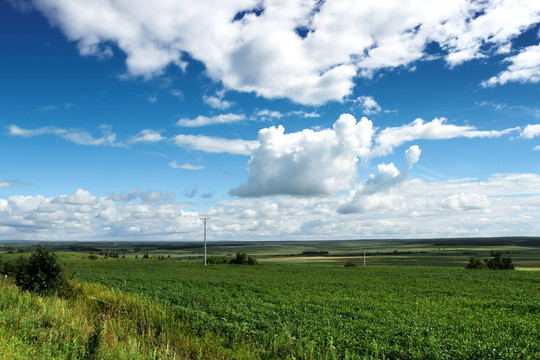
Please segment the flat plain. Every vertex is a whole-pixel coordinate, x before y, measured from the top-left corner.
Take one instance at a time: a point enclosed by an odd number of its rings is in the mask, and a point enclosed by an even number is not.
[[[122,243],[99,250],[100,243],[91,245],[100,252],[58,252],[72,279],[82,284],[91,284],[138,299],[146,306],[158,306],[163,317],[152,326],[181,324],[182,332],[191,338],[206,340],[176,343],[174,335],[158,353],[143,349],[137,354],[127,358],[154,358],[339,359],[534,359],[540,357],[540,279],[538,247],[532,239],[509,239],[465,244],[448,240],[437,243],[402,241],[219,244],[209,246],[209,256],[225,256],[244,251],[257,256],[259,264],[255,266],[219,265],[202,266],[200,244],[184,244],[143,245]],[[521,271],[468,270],[464,268],[469,256],[488,257],[491,250],[498,250],[513,258]],[[113,322],[127,313],[107,310],[120,306],[110,298],[104,299],[95,294],[84,301],[94,304],[90,318],[104,314]],[[111,356],[109,341],[122,343],[119,327],[105,326],[99,358]],[[150,317],[140,310],[134,310],[128,317]],[[82,345],[88,341],[92,328],[80,336]],[[192,350],[182,356],[181,348],[188,345]],[[2,254],[4,261],[18,254]],[[69,358],[59,350],[56,358]],[[22,335],[21,342],[33,344]],[[366,249],[366,267],[362,266]],[[117,252],[119,259],[108,256]],[[347,261],[357,265],[345,267]],[[147,252],[150,259],[141,259]]]

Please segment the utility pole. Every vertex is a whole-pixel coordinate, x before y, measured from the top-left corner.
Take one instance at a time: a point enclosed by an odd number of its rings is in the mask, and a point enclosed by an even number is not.
[[[207,217],[201,217],[200,220],[202,220],[204,225],[204,264],[205,268],[207,264],[207,258],[206,241],[206,229],[207,221],[211,218]]]

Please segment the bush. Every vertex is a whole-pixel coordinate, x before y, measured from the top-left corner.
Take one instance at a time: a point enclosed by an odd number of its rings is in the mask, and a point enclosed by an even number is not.
[[[22,289],[40,293],[58,290],[67,290],[67,280],[62,267],[59,263],[55,254],[47,250],[43,245],[37,247],[36,251],[31,254],[29,258],[19,257],[16,262],[14,275],[16,285]]]
[[[474,257],[471,257],[466,267],[468,269],[483,269],[487,268],[493,270],[514,270],[515,268],[510,257],[502,257],[502,255],[499,251],[491,252],[492,259],[486,259],[482,262],[481,260]]]
[[[235,258],[231,259],[229,262],[230,264],[241,265],[256,265],[257,261],[253,256],[249,255],[249,257],[246,253],[242,253],[238,252]]]
[[[347,267],[356,267],[357,265],[357,264],[351,261],[347,261],[344,266]]]
[[[486,266],[483,261],[479,259],[474,257],[469,258],[469,262],[466,267],[468,269],[484,269]]]

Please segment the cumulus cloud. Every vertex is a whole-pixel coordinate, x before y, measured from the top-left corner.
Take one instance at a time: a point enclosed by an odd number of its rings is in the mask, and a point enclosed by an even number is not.
[[[436,118],[429,122],[417,119],[411,123],[396,127],[390,127],[380,130],[374,129],[372,122],[366,118],[362,118],[358,123],[352,115],[344,114],[335,123],[332,129],[316,130],[307,129],[294,133],[286,134],[283,126],[266,128],[259,131],[258,140],[258,147],[254,145],[248,165],[248,180],[236,188],[231,190],[229,194],[244,197],[282,194],[303,196],[328,195],[341,190],[349,190],[356,177],[358,160],[365,164],[374,158],[392,153],[394,148],[403,144],[417,140],[432,140],[451,139],[460,137],[471,138],[497,138],[520,130],[519,127],[501,130],[478,130],[472,126],[462,126],[450,124],[443,118]],[[405,153],[408,169],[419,160],[421,150],[417,145],[413,145]]]
[[[378,103],[377,103],[373,97],[369,96],[359,96],[355,101],[360,107],[362,111],[365,115],[372,115],[377,113],[381,111],[382,109]]]
[[[540,45],[532,46],[526,48],[514,56],[509,57],[504,61],[510,64],[507,69],[503,71],[496,76],[492,77],[488,80],[482,82],[482,86],[487,87],[491,87],[497,85],[503,85],[509,82],[534,83],[540,82]]]
[[[421,151],[418,145],[413,145],[406,150],[405,155],[406,160],[408,168],[411,168],[413,164],[417,163],[419,160],[421,153]]]
[[[225,100],[224,99],[225,91],[223,88],[222,90],[215,92],[217,93],[213,96],[203,96],[203,99],[204,103],[205,103],[211,107],[216,109],[223,110],[230,108],[235,103]]]
[[[198,135],[190,135],[178,134],[173,139],[174,143],[179,146],[201,151],[213,153],[226,153],[242,155],[250,155],[252,151],[258,147],[258,142],[238,139],[228,139]]]
[[[176,160],[173,161],[169,163],[169,165],[171,168],[176,169],[195,170],[200,170],[204,169],[204,166],[200,166],[194,165],[188,163],[184,164],[178,164]]]
[[[419,0],[403,2],[374,2],[366,4],[351,0],[264,2],[249,0],[186,2],[154,1],[151,6],[134,6],[126,0],[107,2],[96,0],[36,0],[32,3],[40,11],[72,41],[77,43],[80,54],[108,57],[113,55],[112,44],[125,53],[127,70],[130,75],[148,77],[159,75],[171,64],[188,71],[186,55],[204,64],[208,76],[228,89],[255,93],[266,98],[288,98],[302,104],[320,104],[335,100],[339,101],[351,94],[356,76],[372,76],[375,71],[383,68],[410,67],[414,62],[442,56],[451,67],[470,60],[508,53],[514,38],[540,21],[540,4],[534,0],[512,1],[478,1],[460,0],[429,3]],[[488,82],[525,81],[527,74],[537,78],[537,65],[528,66],[525,57],[533,57],[535,49],[531,48],[507,60],[512,63],[508,70]],[[426,45],[434,42],[439,45],[442,54],[429,54]],[[217,96],[207,98],[207,102],[221,108],[227,105]]]
[[[530,124],[526,126],[521,135],[521,137],[527,139],[531,139],[540,135],[540,124]]]
[[[224,114],[218,115],[213,117],[199,116],[194,119],[181,118],[175,125],[182,127],[200,127],[209,125],[220,124],[226,124],[235,123],[241,121],[245,119],[245,115],[239,114],[234,114],[230,113],[228,114]]]
[[[418,179],[404,179],[399,184],[363,197],[349,213],[362,212],[361,216],[340,214],[347,212],[346,206],[355,194],[314,197],[299,197],[281,196],[231,199],[215,202],[211,208],[188,211],[189,204],[176,202],[164,193],[154,190],[143,192],[151,201],[142,201],[137,188],[129,192],[118,192],[100,198],[85,190],[78,190],[74,193],[49,197],[16,195],[0,199],[0,239],[67,240],[101,239],[106,240],[195,240],[203,237],[198,211],[212,217],[212,237],[226,240],[287,238],[300,239],[393,238],[472,236],[479,233],[484,236],[519,235],[535,236],[540,230],[537,213],[540,209],[540,176],[536,174],[499,174],[481,180],[468,178],[429,182]],[[373,176],[357,187],[359,193],[367,182],[381,186],[401,177],[404,171],[398,171],[392,164],[383,164]]]
[[[7,127],[9,135],[14,136],[27,137],[25,138],[47,135],[57,136],[65,140],[79,145],[96,146],[114,146],[112,147],[125,146],[120,142],[116,142],[117,135],[111,132],[110,126],[102,125],[99,129],[102,134],[102,137],[97,138],[85,131],[77,129],[66,129],[53,126],[49,126],[32,129],[25,129],[13,124]]]
[[[475,210],[487,208],[489,205],[489,200],[485,194],[474,194],[460,193],[458,194],[454,194],[447,197],[441,202],[441,206],[453,210]]]
[[[358,123],[353,116],[344,113],[335,123],[332,129],[317,131],[307,129],[300,132],[285,134],[284,126],[272,127],[260,130],[258,136],[259,146],[254,150],[248,163],[249,180],[229,192],[233,195],[240,196],[261,196],[277,194],[284,194],[310,196],[315,195],[328,195],[340,190],[348,188],[356,176],[356,166],[358,157],[365,156],[369,151],[373,130],[372,122],[366,118],[362,118]]]
[[[143,130],[138,134],[130,138],[128,142],[131,143],[152,143],[161,141],[165,139],[166,138],[161,135],[161,131],[158,131],[150,129],[147,129]]]
[[[408,169],[402,172],[397,169],[393,163],[386,164],[382,163],[377,166],[377,174],[371,174],[368,179],[356,189],[350,192],[344,204],[339,207],[338,212],[345,214],[361,212],[377,207],[381,206],[381,199],[385,199],[377,194],[387,192],[403,183],[407,177],[407,170],[411,168],[413,164],[419,161],[421,151],[417,145],[413,145],[405,151],[405,156],[407,163]]]

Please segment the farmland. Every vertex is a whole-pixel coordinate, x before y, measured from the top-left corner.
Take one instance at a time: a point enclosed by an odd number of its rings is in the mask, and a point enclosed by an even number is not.
[[[143,305],[129,311],[107,313],[109,320],[123,321],[123,317],[149,318],[139,314],[143,308],[156,307],[159,315],[153,326],[181,329],[184,343],[173,345],[178,335],[165,341],[169,349],[186,347],[187,350],[163,351],[158,355],[143,347],[137,358],[260,358],[367,359],[371,358],[414,359],[531,359],[540,358],[540,271],[511,271],[465,270],[464,265],[468,256],[488,257],[490,249],[511,253],[513,258],[534,265],[520,268],[535,269],[536,246],[508,242],[466,245],[459,243],[434,244],[404,242],[374,242],[361,244],[370,255],[366,267],[362,267],[363,249],[353,242],[321,243],[290,243],[286,246],[271,244],[240,244],[210,248],[210,254],[219,256],[249,250],[261,260],[258,266],[211,265],[203,267],[196,250],[147,248],[138,253],[126,252],[125,258],[91,257],[88,253],[62,252],[58,254],[73,279],[81,284],[102,287],[101,293],[116,292],[121,299],[138,299]],[[109,337],[120,344],[128,335],[112,336],[131,324],[118,325],[106,327],[102,355],[106,359]],[[91,319],[127,300],[112,301],[110,297],[99,300],[100,307],[92,306]],[[145,253],[172,255],[164,260],[140,258]],[[95,289],[93,295],[78,301],[93,303],[99,296]],[[90,322],[86,335],[79,335],[81,344],[85,342],[92,327]],[[344,262],[353,259],[360,266],[344,267]],[[321,251],[328,251],[328,255],[311,255]],[[17,254],[2,254],[4,260]],[[149,348],[158,340],[148,340]],[[164,330],[152,331],[163,335]]]

